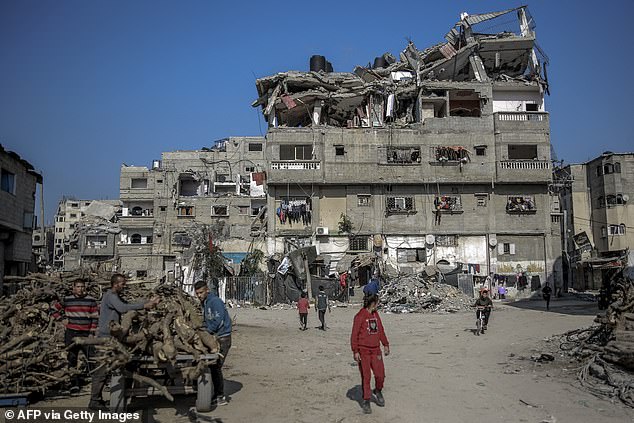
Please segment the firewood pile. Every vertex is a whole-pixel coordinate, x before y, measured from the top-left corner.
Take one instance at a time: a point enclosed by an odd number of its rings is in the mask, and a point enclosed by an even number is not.
[[[620,273],[618,277],[612,280],[612,301],[605,314],[597,317],[595,321],[599,325],[588,328],[571,331],[561,336],[560,341],[560,349],[581,362],[582,366],[577,378],[582,385],[592,393],[600,397],[617,398],[630,407],[634,407],[634,281]]]
[[[70,385],[71,378],[81,370],[68,368],[63,324],[52,317],[53,304],[71,293],[71,283],[77,275],[64,278],[41,275],[31,275],[20,280],[20,286],[15,295],[0,298],[0,393],[59,391]],[[197,301],[174,286],[158,285],[153,290],[143,285],[130,284],[124,295],[127,302],[134,302],[157,295],[161,299],[157,307],[149,311],[142,310],[125,313],[119,323],[111,323],[111,338],[76,338],[76,343],[84,345],[94,345],[97,352],[94,367],[105,366],[108,372],[119,370],[129,373],[130,363],[139,356],[151,356],[155,363],[174,363],[178,354],[193,355],[195,366],[182,369],[184,380],[195,380],[201,374],[207,363],[200,359],[201,355],[218,352],[219,348],[215,337],[202,329],[202,316]],[[102,278],[93,283],[88,283],[90,294],[99,300],[102,291],[110,285],[99,285],[106,280]],[[155,387],[171,399],[169,393],[155,382],[141,375],[130,373],[131,378]]]

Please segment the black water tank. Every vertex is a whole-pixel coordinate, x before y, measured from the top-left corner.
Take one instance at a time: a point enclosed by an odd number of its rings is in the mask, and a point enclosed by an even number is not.
[[[310,71],[313,72],[325,71],[326,69],[326,59],[324,56],[318,55],[313,55],[310,59]]]
[[[374,63],[373,68],[384,68],[388,66],[387,62],[383,56],[379,57],[377,57],[374,59]]]
[[[334,72],[333,67],[331,63],[332,62],[326,61],[326,71],[327,73],[331,73]]]

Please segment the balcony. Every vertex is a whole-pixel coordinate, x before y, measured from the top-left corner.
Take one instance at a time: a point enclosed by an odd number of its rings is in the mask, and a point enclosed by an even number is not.
[[[271,161],[271,170],[321,170],[321,161]]]
[[[495,132],[549,132],[549,114],[546,112],[496,112],[494,116]]]
[[[507,200],[506,209],[507,214],[536,214],[537,210],[534,196],[509,196]]]
[[[549,170],[551,165],[550,161],[538,160],[510,160],[506,161],[499,161],[499,169],[510,170]]]
[[[544,160],[506,160],[497,162],[497,182],[508,182],[515,183],[519,182],[532,183],[543,183],[551,181],[552,178],[551,165],[550,161]]]
[[[270,161],[270,170],[268,180],[268,184],[283,183],[309,183],[320,182],[323,178],[321,170],[321,161],[313,160],[304,160],[282,161]]]
[[[435,213],[448,214],[460,214],[464,212],[462,205],[460,196],[450,195],[442,195],[440,196],[436,196],[434,200],[434,209]]]

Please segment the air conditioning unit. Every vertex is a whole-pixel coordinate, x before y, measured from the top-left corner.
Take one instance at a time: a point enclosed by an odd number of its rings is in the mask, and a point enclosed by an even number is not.
[[[316,230],[316,235],[319,236],[324,236],[329,234],[329,228],[327,227],[317,227]]]

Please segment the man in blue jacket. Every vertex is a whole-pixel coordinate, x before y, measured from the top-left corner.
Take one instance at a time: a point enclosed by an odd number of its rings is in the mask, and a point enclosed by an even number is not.
[[[231,346],[231,340],[232,324],[230,316],[222,300],[217,296],[210,292],[206,282],[202,281],[197,281],[194,286],[196,295],[202,304],[204,322],[203,323],[205,329],[216,337],[219,343],[221,356],[214,365],[210,366],[213,385],[214,385],[214,398],[212,398],[212,404],[221,405],[226,405],[227,401],[224,394],[224,380],[222,372],[222,367]]]
[[[365,296],[376,295],[378,294],[380,287],[380,283],[379,276],[378,272],[374,272],[373,276],[369,282],[367,283],[363,289]]]

